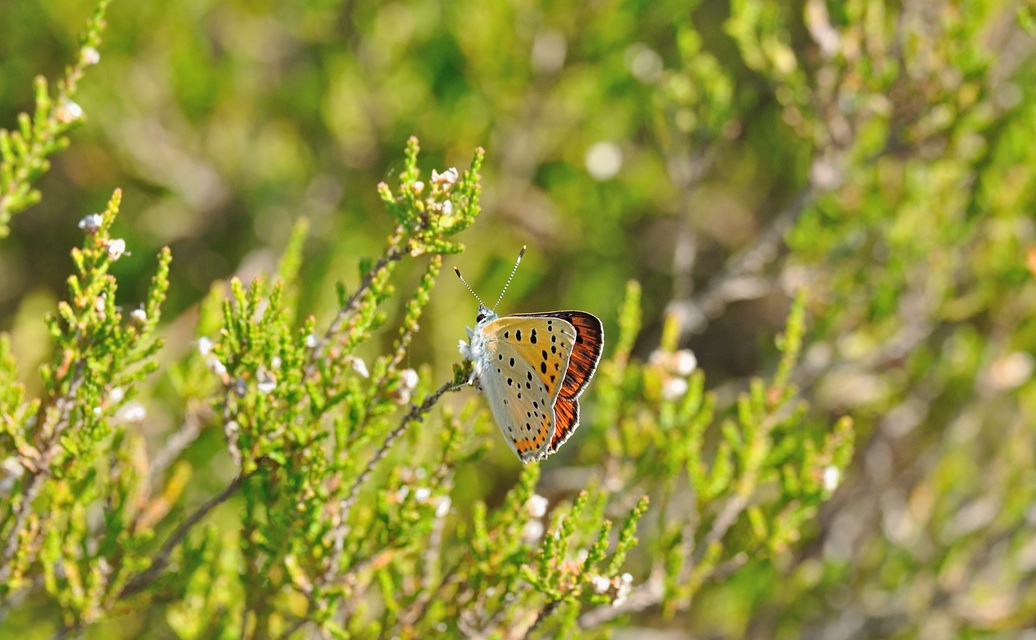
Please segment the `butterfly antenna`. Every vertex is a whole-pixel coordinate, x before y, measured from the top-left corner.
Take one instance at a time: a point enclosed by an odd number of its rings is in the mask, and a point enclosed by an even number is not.
[[[461,274],[459,268],[455,266],[454,270],[458,277],[470,293],[477,299],[481,307],[486,307],[480,297],[476,294],[472,288],[466,281]]]
[[[512,270],[493,308],[494,311],[501,301],[514,276],[517,269],[523,257],[527,247],[523,245]]]

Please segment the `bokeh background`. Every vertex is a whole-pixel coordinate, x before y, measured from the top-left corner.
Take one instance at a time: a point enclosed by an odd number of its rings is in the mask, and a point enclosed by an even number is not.
[[[333,312],[335,282],[356,285],[360,257],[377,255],[393,224],[374,191],[379,180],[394,184],[408,136],[421,139],[423,169],[467,168],[476,147],[485,147],[483,215],[460,239],[469,249],[452,260],[484,299],[494,301],[521,244],[530,249],[500,308],[501,312],[575,308],[593,312],[611,328],[628,279],[643,283],[645,328],[636,352],[647,359],[668,313],[681,320],[681,346],[692,349],[721,399],[774,367],[773,341],[797,287],[809,289],[810,343],[796,377],[817,417],[853,415],[859,431],[858,458],[844,485],[792,559],[715,587],[675,627],[710,636],[768,637],[777,628],[827,637],[949,637],[958,633],[1010,634],[1036,621],[1033,442],[1036,285],[1034,43],[1031,5],[1008,2],[635,2],[553,3],[170,0],[158,3],[114,1],[99,64],[89,69],[78,100],[88,118],[39,184],[44,201],[14,219],[10,236],[0,244],[0,330],[10,331],[29,384],[48,343],[39,317],[63,295],[81,216],[102,209],[115,187],[125,193],[118,227],[133,254],[116,264],[125,305],[143,298],[159,246],[171,245],[174,255],[164,358],[173,360],[192,346],[196,305],[216,282],[271,271],[296,219],[310,220],[300,306],[326,320]],[[0,126],[14,127],[17,113],[32,110],[32,77],[60,78],[93,5],[87,0],[20,0],[0,3]],[[477,304],[458,282],[440,281],[410,358],[445,377]],[[505,488],[516,464],[503,447],[494,447],[484,482]],[[176,407],[166,409],[166,428],[176,424]],[[154,436],[164,431],[158,408]]]
[[[89,120],[41,184],[46,201],[17,220],[4,255],[0,315],[6,328],[28,296],[53,300],[63,289],[79,215],[100,209],[116,186],[125,192],[121,225],[134,254],[118,275],[139,279],[126,295],[141,294],[156,248],[169,244],[175,253],[169,313],[188,311],[217,279],[271,265],[299,216],[311,220],[305,304],[326,314],[335,279],[355,284],[357,256],[376,254],[392,225],[374,193],[378,181],[393,183],[408,135],[421,139],[424,169],[468,166],[475,146],[485,147],[484,218],[463,239],[470,250],[458,263],[484,298],[495,298],[505,271],[523,243],[531,249],[502,311],[573,307],[613,317],[627,279],[636,278],[648,289],[646,316],[658,320],[668,303],[707,281],[731,253],[747,245],[803,183],[809,159],[781,124],[779,107],[745,76],[743,121],[714,134],[726,139],[703,160],[660,87],[677,80],[668,66],[681,60],[672,19],[704,21],[702,32],[723,47],[721,5],[692,10],[684,3],[591,6],[467,6],[444,3],[335,3],[174,2],[149,7],[114,3],[100,65],[91,69],[80,100]],[[20,2],[0,6],[1,114],[6,124],[31,106],[31,80],[37,73],[56,79],[71,56],[92,3]],[[783,317],[780,303],[773,309],[756,307],[722,322],[729,334],[703,344],[700,356],[738,375],[756,367],[754,334]],[[473,301],[461,287],[440,285],[425,347],[444,360],[474,313]]]

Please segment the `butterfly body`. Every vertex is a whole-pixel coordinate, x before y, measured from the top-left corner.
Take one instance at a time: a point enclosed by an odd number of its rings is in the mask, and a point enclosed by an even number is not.
[[[579,397],[596,369],[603,345],[603,325],[594,315],[579,311],[562,311],[500,316],[480,303],[476,326],[468,329],[469,342],[460,342],[460,352],[473,363],[473,372],[469,382],[485,395],[495,419],[510,446],[523,462],[543,459],[555,452],[579,425]]]

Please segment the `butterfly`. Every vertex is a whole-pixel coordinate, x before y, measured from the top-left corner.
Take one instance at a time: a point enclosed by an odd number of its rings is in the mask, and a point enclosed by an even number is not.
[[[454,267],[458,277],[479,302],[475,329],[467,328],[468,342],[461,340],[459,346],[460,353],[473,363],[473,373],[467,382],[485,395],[497,423],[511,448],[524,463],[544,459],[557,451],[578,427],[580,414],[578,399],[596,370],[603,348],[603,324],[594,315],[581,311],[559,311],[498,316],[495,312],[525,252],[524,245],[494,308],[487,307]]]

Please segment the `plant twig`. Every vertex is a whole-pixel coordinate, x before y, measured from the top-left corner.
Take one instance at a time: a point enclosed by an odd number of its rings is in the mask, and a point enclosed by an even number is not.
[[[378,273],[391,263],[402,259],[405,254],[397,245],[402,241],[398,234],[390,238],[390,248],[371,268],[365,275],[359,287],[353,292],[339,309],[335,317],[311,351],[305,372],[307,378],[315,374],[319,355],[324,351],[334,336],[338,334],[342,325],[350,315],[357,307],[361,298],[371,287]]]
[[[603,604],[579,616],[577,623],[580,629],[589,629],[599,627],[622,615],[642,611],[661,603],[664,593],[664,588],[661,580],[651,580],[634,588],[626,599],[620,604]]]
[[[13,569],[12,563],[19,546],[20,534],[32,512],[31,506],[44,487],[44,480],[51,475],[51,466],[56,455],[63,449],[59,446],[61,434],[72,424],[70,416],[76,394],[82,382],[82,370],[84,365],[81,360],[74,369],[68,391],[60,396],[53,395],[40,405],[36,415],[37,424],[43,425],[39,432],[43,436],[38,448],[44,452],[36,462],[22,494],[22,500],[14,505],[12,510],[15,515],[15,521],[0,556],[0,584],[5,583],[9,578]],[[49,411],[50,407],[59,407],[59,412],[52,429],[47,431]]]
[[[167,539],[148,568],[130,578],[119,594],[119,599],[126,598],[135,594],[149,586],[169,564],[170,556],[175,549],[184,539],[193,527],[208,515],[211,511],[234,495],[241,487],[245,478],[243,475],[237,475],[225,489],[202,505],[178,527]]]
[[[555,599],[547,603],[538,613],[536,618],[526,631],[523,637],[524,640],[529,640],[533,637],[533,633],[553,614],[563,601],[559,599]]]
[[[153,482],[179,457],[181,453],[197,439],[199,435],[210,410],[207,405],[188,407],[181,427],[168,438],[164,446],[154,456],[149,469],[149,478]]]
[[[762,291],[772,288],[760,286],[766,279],[758,275],[765,266],[778,258],[784,243],[784,236],[812,200],[816,189],[811,185],[807,185],[796,196],[774,219],[753,244],[730,258],[721,272],[711,279],[707,287],[689,299],[671,301],[668,312],[675,314],[681,324],[683,334],[695,334],[704,331],[710,319],[718,316],[729,303],[739,300],[760,297]]]
[[[398,437],[402,435],[411,422],[419,421],[438,401],[447,392],[457,387],[452,379],[441,386],[433,393],[426,397],[420,405],[413,405],[410,410],[401,420],[398,426],[388,434],[382,444],[369,461],[364,469],[355,479],[346,496],[339,504],[339,517],[343,520],[336,532],[334,544],[336,554],[340,554],[343,549],[347,528],[344,523],[348,512],[354,504],[358,495],[360,488],[373,472],[374,468],[387,454],[391,446]],[[328,572],[332,571],[333,563]]]

